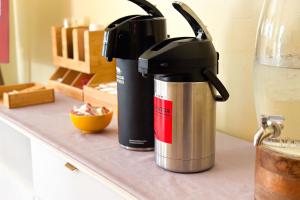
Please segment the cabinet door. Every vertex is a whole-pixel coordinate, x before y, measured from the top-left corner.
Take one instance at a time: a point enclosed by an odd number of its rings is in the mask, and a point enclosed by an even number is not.
[[[19,200],[32,200],[33,194],[32,172],[31,157],[30,144],[30,140],[25,136],[20,133],[15,129],[10,126],[7,122],[0,118],[0,199]]]
[[[20,182],[21,182],[29,188],[32,188],[32,171],[31,160],[30,139],[20,133],[9,125],[4,121],[0,118],[0,167],[4,167],[8,169],[13,174],[17,177]]]
[[[65,166],[66,162],[62,157],[55,152],[53,152],[46,147],[42,144],[34,141],[32,141],[32,149],[33,171],[33,177],[35,194],[38,200],[95,200],[104,199],[114,200],[123,199],[120,195],[111,190],[105,185],[101,182],[79,170],[72,171]]]

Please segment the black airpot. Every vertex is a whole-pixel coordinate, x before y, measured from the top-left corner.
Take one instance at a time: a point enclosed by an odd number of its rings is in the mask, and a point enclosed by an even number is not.
[[[103,46],[103,54],[110,62],[114,57],[116,61],[118,100],[118,122],[119,144],[127,149],[143,151],[148,150],[153,150],[154,146],[153,113],[153,103],[154,83],[153,76],[144,79],[138,71],[138,59],[141,54],[149,48],[157,43],[161,42],[167,38],[166,29],[166,20],[158,9],[147,1],[143,0],[130,0],[148,13],[144,15],[132,15],[123,17],[111,23],[105,30]]]

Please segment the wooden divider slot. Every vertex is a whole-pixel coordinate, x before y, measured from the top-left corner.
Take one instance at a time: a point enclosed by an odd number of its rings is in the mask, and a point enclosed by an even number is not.
[[[80,73],[76,71],[72,70],[70,70],[66,75],[63,80],[62,83],[69,85],[71,85],[73,81],[77,78]]]
[[[51,31],[52,39],[52,51],[54,52],[52,52],[54,57],[57,56],[62,56],[62,40],[61,27],[52,27]]]
[[[112,71],[101,71],[101,73],[96,73],[92,78],[88,84],[91,85],[91,84],[108,83],[116,80],[116,71],[114,70],[114,71],[110,72]]]
[[[73,29],[75,28],[63,28],[61,29],[62,45],[62,54],[64,58],[73,58]]]
[[[88,61],[91,68],[95,68],[100,65],[105,66],[105,65],[109,65],[112,63],[108,63],[101,55],[103,43],[104,32],[102,31],[85,31],[84,34],[84,46],[86,54],[85,55],[85,60]],[[101,59],[103,58],[104,60]]]
[[[50,79],[50,80],[59,81],[60,81],[61,78],[61,82],[64,78],[64,77],[69,70],[68,69],[59,67],[58,69],[57,67],[57,69]]]
[[[85,61],[85,57],[84,40],[84,33],[87,29],[88,31],[88,27],[81,27],[73,30],[73,56],[75,60],[81,61]]]
[[[94,75],[95,74],[90,74],[80,73],[78,77],[76,78],[72,84],[72,86],[77,87],[75,88],[83,89],[83,87],[89,83],[91,79]]]

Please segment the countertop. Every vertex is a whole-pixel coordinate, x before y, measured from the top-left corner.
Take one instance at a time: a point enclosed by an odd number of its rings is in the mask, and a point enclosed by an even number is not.
[[[179,174],[166,171],[156,166],[153,152],[135,152],[126,150],[121,148],[118,143],[117,128],[117,121],[115,117],[109,127],[102,134],[86,135],[82,135],[73,127],[68,114],[74,104],[79,106],[80,102],[64,96],[56,94],[56,102],[51,104],[47,104],[10,110],[3,106],[0,106],[0,117],[9,122],[19,129],[48,144],[57,150],[77,161],[96,174],[105,178],[115,185],[138,199],[149,199],[153,200],[157,199],[161,200],[166,199],[194,199],[233,200],[254,199],[254,171],[255,149],[251,143],[223,134],[217,132],[216,151],[216,163],[213,169],[202,173],[192,174]]]

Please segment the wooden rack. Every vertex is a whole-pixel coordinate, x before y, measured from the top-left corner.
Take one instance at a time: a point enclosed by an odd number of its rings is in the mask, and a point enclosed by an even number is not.
[[[116,71],[115,62],[108,62],[101,55],[103,43],[103,39],[104,31],[89,31],[87,27],[74,27],[68,28],[56,27],[52,27],[53,62],[58,68],[49,80],[49,85],[59,92],[77,99],[83,101],[83,87],[86,86],[115,81],[116,77]]]
[[[14,108],[18,108],[22,107],[35,105],[54,102],[55,100],[54,90],[50,88],[47,88],[39,84],[35,83],[23,83],[25,84],[20,84],[10,85],[0,86],[0,103],[11,109]]]

